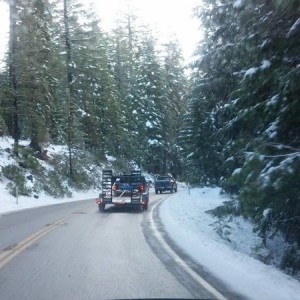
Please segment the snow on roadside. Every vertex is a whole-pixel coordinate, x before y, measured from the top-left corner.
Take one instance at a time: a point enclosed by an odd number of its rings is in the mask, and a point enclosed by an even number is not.
[[[234,243],[230,244],[225,240],[220,237],[214,229],[216,224],[217,219],[205,212],[222,204],[222,202],[228,200],[225,196],[220,196],[220,188],[196,188],[191,190],[189,195],[187,190],[179,192],[162,203],[160,207],[160,217],[165,228],[171,238],[176,244],[214,276],[222,281],[232,290],[245,296],[250,299],[272,299],[288,300],[299,299],[300,291],[300,282],[283,273],[274,267],[266,265],[250,256],[251,248],[256,247],[260,242],[258,237],[253,233],[251,224],[240,218],[237,222],[239,225],[234,228],[234,236],[230,236]]]
[[[78,192],[76,191],[72,191],[72,196],[68,198],[59,198],[57,199],[45,194],[45,193],[40,194],[38,199],[33,197],[19,196],[18,199],[9,194],[9,192],[4,188],[2,181],[0,184],[0,192],[1,196],[0,203],[0,214],[3,213],[15,211],[34,207],[50,205],[63,203],[67,202],[84,200],[95,199],[98,197],[99,191],[97,190],[91,190]]]
[[[44,193],[39,193],[38,198],[33,197],[20,196],[17,198],[10,194],[6,187],[10,181],[6,178],[4,176],[0,176],[0,214],[13,211],[35,207],[62,203],[87,199],[97,199],[99,192],[99,190],[78,191],[69,189],[72,194],[72,197],[59,198],[57,199]],[[5,166],[11,164],[17,164],[16,160],[11,156],[10,152],[13,146],[13,139],[6,137],[2,137],[0,140],[0,169]],[[48,150],[48,155],[50,158],[54,154],[62,154],[67,151],[65,146],[55,145],[50,145],[44,149]],[[52,167],[44,161],[40,160],[39,163],[44,167],[48,169],[52,169]],[[20,140],[20,145],[25,146],[29,146],[29,141]],[[28,181],[26,186],[30,186],[30,181]]]

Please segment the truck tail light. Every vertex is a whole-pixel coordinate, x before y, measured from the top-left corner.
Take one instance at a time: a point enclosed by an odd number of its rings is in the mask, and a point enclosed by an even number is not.
[[[96,201],[97,204],[102,204],[103,201],[102,198],[97,198]]]

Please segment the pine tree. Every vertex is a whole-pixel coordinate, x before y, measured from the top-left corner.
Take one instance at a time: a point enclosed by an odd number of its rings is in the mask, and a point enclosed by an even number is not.
[[[77,92],[77,105],[79,109],[79,116],[81,120],[84,137],[85,147],[95,153],[97,157],[104,159],[106,153],[115,154],[118,148],[120,127],[120,101],[118,97],[115,81],[113,77],[112,64],[108,54],[108,47],[109,40],[101,30],[100,25],[100,21],[93,11],[93,7],[89,8],[90,13],[85,12],[81,27],[74,30],[73,37],[75,49],[74,50],[74,61],[76,65],[75,76],[77,79],[74,85]]]
[[[66,126],[67,134],[67,140],[69,160],[69,174],[71,178],[74,178],[74,173],[73,158],[74,154],[75,140],[77,132],[76,123],[76,111],[75,92],[74,85],[75,79],[74,72],[75,66],[73,58],[73,45],[71,39],[70,25],[69,6],[68,0],[64,0],[64,5],[63,9],[64,17],[64,33],[66,52],[66,78],[67,76],[66,85],[66,91],[67,115],[67,128]]]
[[[14,139],[14,153],[17,157],[19,154],[19,140],[21,136],[21,131],[19,121],[19,99],[18,95],[17,74],[17,62],[16,58],[17,44],[17,19],[18,15],[17,10],[17,5],[20,4],[16,1],[12,1],[9,3],[10,19],[10,26],[9,49],[9,72],[10,90],[13,104],[10,112],[12,116],[10,119],[11,131],[10,131]],[[10,104],[8,108],[11,108]]]
[[[138,68],[139,72],[136,76],[134,90],[130,104],[131,110],[134,114],[134,123],[135,127],[133,130],[137,135],[136,137],[138,142],[139,158],[145,167],[150,171],[155,173],[159,173],[163,171],[163,167],[161,159],[164,155],[163,134],[163,120],[164,114],[163,112],[166,107],[165,86],[163,75],[163,70],[159,58],[155,49],[155,40],[151,34],[142,40],[137,57]]]
[[[49,29],[51,25],[51,5],[46,1],[37,1],[29,1],[24,8],[24,3],[14,2],[10,2],[11,23],[10,30],[10,41],[9,54],[7,63],[9,67],[10,89],[6,90],[4,100],[2,104],[4,107],[4,115],[9,133],[15,138],[15,154],[18,154],[18,140],[22,137],[31,139],[31,145],[34,150],[41,151],[39,143],[47,138],[49,121],[48,116],[52,106],[51,97],[51,72],[49,72],[52,57],[50,36]]]
[[[51,85],[52,81],[51,66],[53,54],[51,50],[53,44],[51,39],[50,28],[52,24],[51,13],[51,7],[48,1],[35,0],[28,3],[22,10],[20,14],[19,39],[19,57],[18,78],[21,92],[20,96],[22,111],[23,131],[24,136],[30,137],[31,141],[30,145],[35,151],[42,152],[40,142],[48,140],[49,119],[50,111],[53,106],[51,94]]]
[[[233,74],[239,69],[238,60],[235,59],[235,40],[239,28],[236,23],[236,15],[227,13],[232,9],[232,3],[225,1],[209,1],[204,2],[198,11],[196,11],[198,17],[205,29],[205,35],[203,40],[196,51],[197,59],[194,63],[190,81],[191,90],[188,97],[188,102],[189,110],[185,118],[185,125],[183,128],[183,145],[184,151],[187,161],[187,175],[191,181],[200,181],[202,184],[219,183],[224,173],[222,169],[222,157],[221,153],[226,141],[222,141],[222,137],[218,135],[218,128],[224,126],[217,113],[218,109],[226,105],[231,93],[237,82],[237,78]],[[193,170],[194,176],[190,171]],[[188,137],[184,135],[188,133]]]
[[[138,158],[139,140],[136,129],[135,118],[136,110],[132,107],[131,103],[135,93],[136,81],[138,70],[137,60],[138,46],[140,43],[140,30],[137,25],[137,18],[129,5],[128,7],[121,12],[116,28],[113,32],[111,47],[111,53],[110,58],[113,63],[114,77],[116,82],[120,104],[121,115],[120,122],[120,133],[121,139],[119,147],[118,155],[127,159],[138,162]]]
[[[181,153],[179,145],[179,137],[182,120],[183,115],[186,113],[186,105],[187,81],[185,73],[184,75],[183,59],[178,41],[171,41],[165,45],[164,66],[166,97],[166,107],[164,112],[163,125],[164,129],[163,132],[164,150],[165,152],[163,164],[163,173],[172,173],[176,178],[181,172]]]

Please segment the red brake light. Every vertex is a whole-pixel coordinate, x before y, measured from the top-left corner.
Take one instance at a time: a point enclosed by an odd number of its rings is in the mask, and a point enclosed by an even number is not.
[[[140,189],[142,191],[144,191],[145,188],[143,184],[141,184]]]

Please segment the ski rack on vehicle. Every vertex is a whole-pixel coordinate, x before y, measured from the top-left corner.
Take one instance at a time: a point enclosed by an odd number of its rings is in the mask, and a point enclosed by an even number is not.
[[[134,203],[139,203],[141,199],[140,188],[141,182],[142,184],[141,175],[141,171],[139,170],[133,170],[135,171],[131,171],[131,183],[132,187],[131,192],[131,202]]]
[[[102,195],[104,203],[111,202],[112,202],[112,170],[103,170],[102,173]]]
[[[149,195],[149,189],[146,182],[145,177],[141,175],[141,170],[135,170],[130,172],[132,173],[125,175],[127,174],[113,176],[112,170],[102,170],[102,191],[99,196],[96,200],[100,212],[105,212],[105,205],[127,206],[131,206],[139,208],[144,211],[148,209]]]

